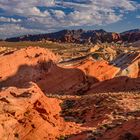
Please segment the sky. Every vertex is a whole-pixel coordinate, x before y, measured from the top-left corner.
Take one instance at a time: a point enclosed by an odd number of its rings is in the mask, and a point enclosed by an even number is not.
[[[140,28],[140,0],[0,0],[0,38],[4,38],[24,35],[27,34],[35,34],[53,32],[65,29],[79,29],[81,28],[87,30],[103,29],[107,31],[121,32],[132,29]]]

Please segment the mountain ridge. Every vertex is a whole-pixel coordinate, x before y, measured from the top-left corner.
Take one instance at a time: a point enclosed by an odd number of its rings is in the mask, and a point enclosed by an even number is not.
[[[43,34],[29,35],[23,35],[23,36],[8,38],[4,40],[7,41],[11,42],[26,41],[39,41],[46,40],[59,42],[72,43],[100,43],[108,42],[108,43],[121,41],[124,42],[134,42],[140,40],[140,29],[136,29],[130,30],[120,33],[112,32],[108,32],[102,29],[98,30],[85,30],[81,29],[75,30],[67,30],[66,29],[56,32]]]

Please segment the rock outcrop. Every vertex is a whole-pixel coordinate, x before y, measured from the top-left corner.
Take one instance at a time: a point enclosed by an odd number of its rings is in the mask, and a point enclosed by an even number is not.
[[[0,88],[5,87],[11,86],[22,87],[31,81],[36,83],[44,92],[51,93],[55,93],[64,94],[64,92],[68,91],[71,89],[72,91],[76,88],[83,83],[83,85],[86,81],[86,77],[83,71],[79,70],[81,69],[73,68],[69,69],[60,67],[56,65],[58,58],[51,52],[47,50],[40,48],[28,47],[30,48],[27,48],[4,54],[4,55],[0,56],[0,67],[2,67],[2,69],[0,69]]]
[[[84,61],[80,64],[76,66],[79,70],[80,69],[85,72],[85,74],[91,77],[93,77],[100,81],[104,81],[105,80],[114,78],[116,75],[120,70],[121,69],[112,65],[108,65],[110,64],[106,61],[104,60],[99,61],[87,60],[85,61]]]
[[[80,89],[82,93],[92,87],[103,87],[99,85],[101,84],[105,85],[117,81],[121,78],[117,76],[124,76],[129,78],[122,78],[125,84],[126,79],[139,77],[140,72],[139,63],[139,53],[131,53],[121,55],[110,63],[104,60],[97,61],[88,59],[80,63],[70,67],[64,67],[56,65],[58,58],[51,52],[45,49],[29,47],[27,48],[8,53],[0,56],[0,65],[3,69],[0,69],[0,87],[6,87],[11,86],[22,87],[31,81],[36,83],[43,91],[47,93],[64,94],[76,94]],[[109,80],[107,83],[105,80]],[[104,80],[105,82],[100,82]],[[97,91],[98,88],[94,90]],[[97,83],[97,85],[93,84]],[[115,84],[118,85],[120,84]]]
[[[4,54],[0,56],[0,67],[3,69],[0,69],[0,80],[5,80],[6,78],[12,76],[10,75],[15,75],[18,70],[20,67],[21,66],[25,67],[28,66],[34,66],[41,63],[50,61],[57,62],[58,60],[58,58],[51,52],[49,50],[37,47],[29,47],[15,51],[12,51]],[[24,79],[28,80],[29,79],[35,79],[41,73],[35,73],[34,74],[35,70],[31,68],[30,71],[33,71],[29,73],[27,70],[21,72],[21,79],[24,78]],[[25,72],[27,76],[26,79],[25,77]]]
[[[63,118],[60,115],[61,108],[59,104],[63,102],[62,101],[54,98],[49,98],[44,95],[44,94],[36,84],[32,83],[30,83],[30,87],[21,89],[14,87],[10,87],[1,91],[0,94],[0,139],[3,140],[18,140],[16,139],[23,140],[34,140],[32,139],[41,140],[55,140],[61,136],[62,135],[70,135],[72,134],[80,131],[79,125],[72,122],[65,122]]]
[[[59,63],[59,56],[57,57],[49,50],[37,47],[30,47],[14,51],[13,51],[0,55],[0,132],[0,139],[5,140],[34,140],[32,139],[41,140],[63,140],[67,138],[69,140],[103,140],[107,139],[112,140],[122,140],[126,139],[139,140],[140,136],[140,93],[140,56],[139,52],[124,53],[112,61],[108,62],[104,60],[96,60],[92,57],[86,57],[77,63],[69,66]]]
[[[140,75],[140,53],[138,52],[132,52],[130,53],[122,54],[118,56],[115,60],[111,61],[110,64],[115,66],[121,69],[120,70],[120,71],[117,76],[127,76],[132,78],[136,78],[140,76],[139,73]]]

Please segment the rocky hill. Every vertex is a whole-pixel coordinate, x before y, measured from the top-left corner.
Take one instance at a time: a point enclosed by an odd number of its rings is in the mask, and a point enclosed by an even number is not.
[[[107,32],[101,29],[102,30],[90,30],[86,31],[81,29],[77,30],[63,30],[58,32],[45,34],[32,35],[28,35],[17,37],[11,38],[7,38],[6,41],[10,41],[14,42],[19,41],[35,41],[48,40],[60,42],[75,43],[93,43],[102,42],[100,43],[106,42],[110,43],[111,42],[125,41],[129,42],[133,42],[139,40],[140,40],[140,32],[137,28],[137,30],[133,30],[125,32],[118,34],[120,33],[111,32]]]
[[[133,29],[135,30],[131,30],[121,33],[121,37],[123,41],[132,42],[134,42],[140,40],[140,29]]]
[[[0,54],[0,132],[0,139],[3,140],[35,140],[33,139],[40,140],[94,140],[140,140],[140,52],[138,51],[122,53],[114,59],[110,61],[94,59],[93,57],[84,57],[81,61],[77,60],[77,64],[70,60],[71,65],[67,65],[61,61],[60,56],[57,56],[48,49],[36,47],[29,47]]]

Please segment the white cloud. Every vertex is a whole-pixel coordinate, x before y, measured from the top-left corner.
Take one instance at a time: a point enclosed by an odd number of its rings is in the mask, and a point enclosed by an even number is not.
[[[64,18],[65,17],[65,13],[63,11],[59,10],[52,10],[52,12],[55,16],[55,17],[59,19],[60,18]]]
[[[13,23],[11,22],[16,23],[21,22],[21,19],[17,19],[5,17],[1,16],[0,18],[0,22],[6,22]]]
[[[7,13],[20,14],[18,15],[27,16],[37,15],[37,16],[41,15],[41,13],[39,9],[38,10],[37,6],[44,6],[48,7],[50,6],[54,6],[54,1],[52,0],[0,0],[0,8],[4,9]]]
[[[29,29],[19,26],[21,25],[15,24],[3,24],[5,25],[1,25],[0,28],[0,38],[3,38],[5,35],[5,37],[9,37],[16,36],[18,34],[19,35],[30,34],[34,34],[39,33],[44,31],[33,29]]]
[[[140,15],[137,15],[136,18],[140,19]]]

